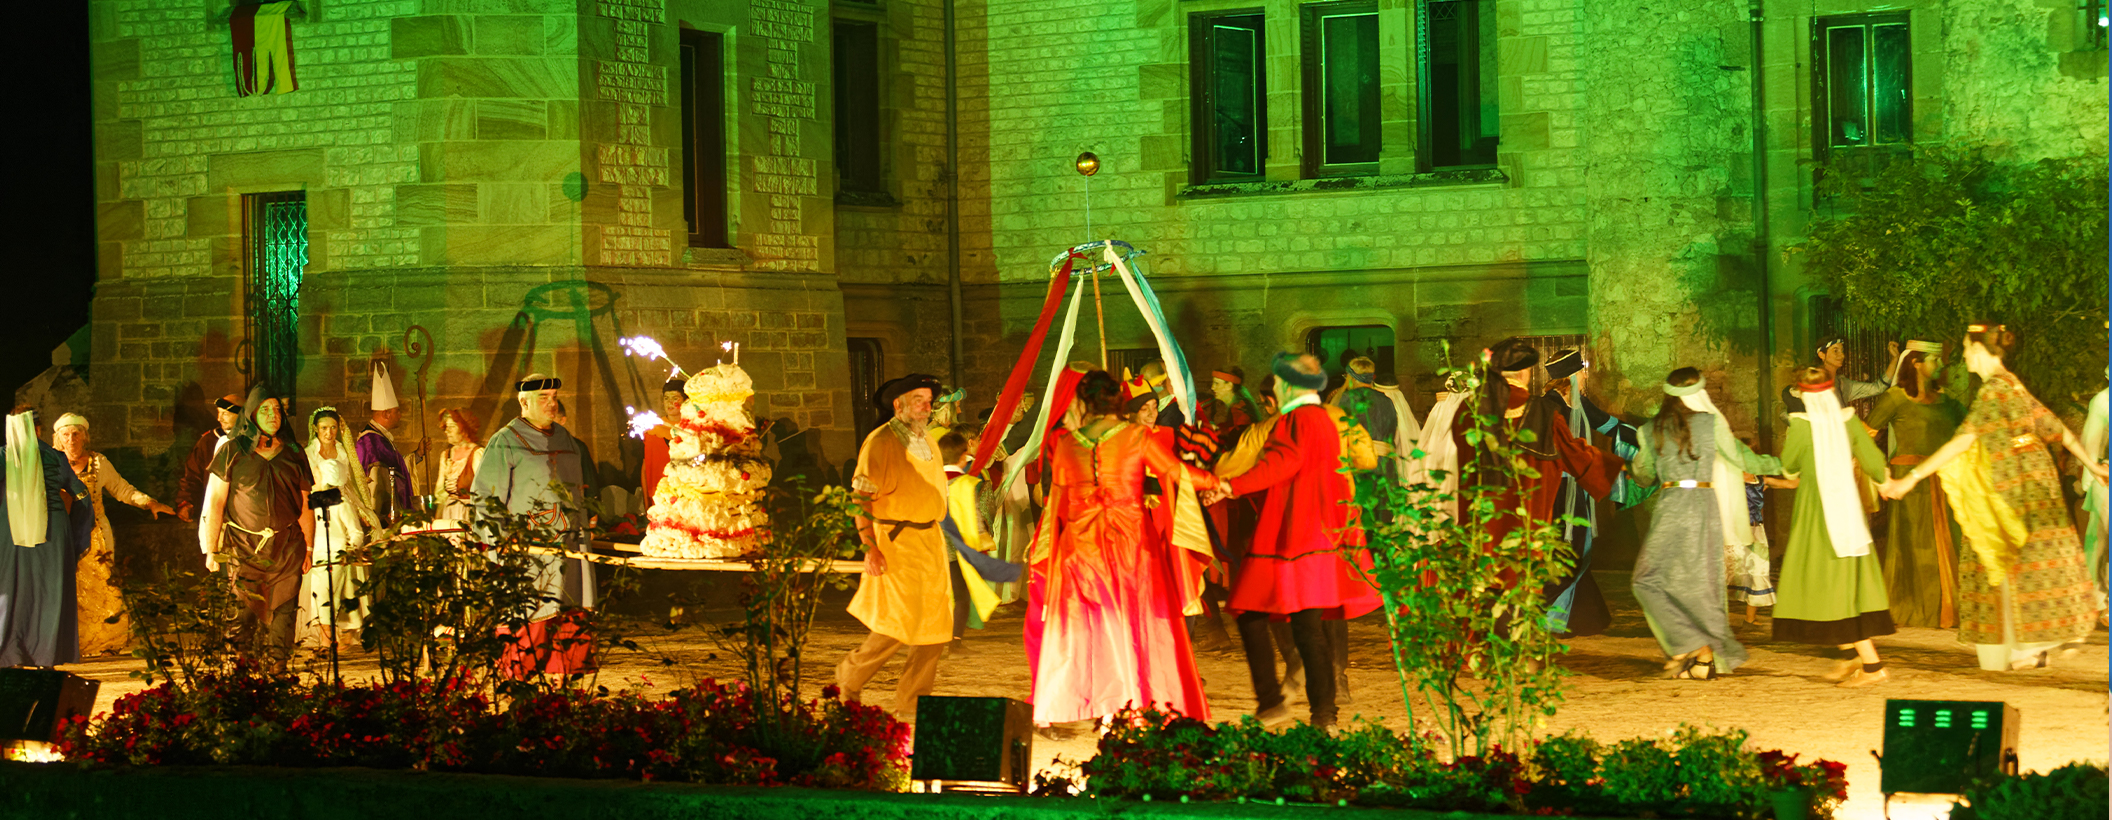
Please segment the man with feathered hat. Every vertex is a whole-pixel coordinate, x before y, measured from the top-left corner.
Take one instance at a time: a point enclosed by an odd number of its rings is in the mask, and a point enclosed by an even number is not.
[[[387,365],[379,360],[372,364],[371,415],[368,423],[355,440],[355,451],[374,491],[375,512],[385,526],[393,526],[404,511],[410,508],[414,493],[408,465],[395,446],[392,429],[400,421],[401,413]]]
[[[194,522],[197,511],[203,504],[209,467],[218,449],[230,439],[241,416],[243,397],[229,393],[215,401],[216,427],[203,432],[194,443],[183,464],[176,501],[176,515],[184,522]]]
[[[860,700],[864,686],[903,647],[909,654],[895,692],[893,711],[906,719],[914,716],[919,698],[934,687],[937,663],[953,635],[953,604],[948,554],[941,525],[948,512],[948,487],[942,456],[929,431],[932,403],[942,386],[928,374],[913,374],[884,383],[873,398],[877,408],[892,417],[869,434],[860,448],[851,487],[862,496],[863,513],[854,520],[866,554],[864,571],[848,611],[872,631],[834,670],[844,700]]]

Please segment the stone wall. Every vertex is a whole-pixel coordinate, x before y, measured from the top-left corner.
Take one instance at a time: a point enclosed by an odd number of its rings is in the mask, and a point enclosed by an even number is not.
[[[311,4],[292,29],[302,88],[294,93],[237,99],[228,67],[226,26],[195,2],[124,0],[96,5],[96,98],[102,271],[92,324],[96,375],[89,412],[101,446],[158,458],[210,425],[210,397],[241,390],[246,276],[244,194],[301,189],[308,197],[310,250],[301,297],[297,405],[364,409],[369,360],[391,361],[406,408],[416,413],[410,326],[430,330],[434,355],[425,378],[427,409],[467,405],[489,431],[512,416],[511,381],[534,369],[566,378],[574,429],[586,435],[610,483],[635,482],[635,443],[621,438],[626,406],[653,407],[666,366],[626,358],[615,344],[621,335],[654,335],[686,366],[709,366],[723,341],[737,342],[758,387],[757,411],[830,451],[850,446],[841,299],[830,276],[833,217],[822,183],[830,148],[824,100],[828,44],[812,3],[664,3],[660,0],[340,0]],[[728,41],[730,207],[735,250],[689,249],[682,205],[679,102],[671,96],[680,25],[750,32]]]
[[[1941,39],[1946,92],[1943,103],[1946,138],[1996,144],[2012,150],[2017,160],[2104,154],[2107,143],[2107,60],[2104,46],[2090,44],[2078,4],[2056,0],[1971,0],[1951,3]]]

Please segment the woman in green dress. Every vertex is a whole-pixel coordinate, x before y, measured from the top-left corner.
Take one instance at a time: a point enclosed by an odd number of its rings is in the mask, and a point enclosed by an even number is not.
[[[1957,627],[1958,550],[1959,534],[1937,481],[1932,481],[1890,504],[1883,555],[1883,572],[1894,624],[1901,626],[1953,628]],[[1965,411],[1956,401],[1940,394],[1935,378],[1941,346],[1934,342],[1910,341],[1899,363],[1895,385],[1877,398],[1866,421],[1871,428],[1891,430],[1890,478],[1904,476],[1952,437]]]
[[[1804,409],[1790,414],[1790,425],[1781,458],[1783,471],[1798,478],[1792,520],[1773,619],[1773,637],[1777,640],[1837,647],[1846,652],[1838,668],[1826,677],[1846,688],[1881,683],[1889,677],[1872,639],[1894,632],[1882,571],[1875,554],[1854,473],[1858,468],[1874,481],[1883,479],[1884,458],[1861,419],[1839,403],[1830,374],[1820,368],[1805,368],[1796,387]]]
[[[2064,446],[2087,466],[2095,480],[2102,481],[2107,470],[2064,424],[2032,396],[2006,368],[2003,358],[2015,343],[2015,335],[1999,324],[1969,324],[1963,352],[1967,368],[1984,380],[1967,415],[1951,440],[1904,476],[1890,480],[1880,490],[1887,498],[1900,498],[1931,474],[1940,473],[1942,486],[1962,532],[1965,549],[1960,572],[1960,640],[1976,645],[1981,668],[1993,671],[2047,666],[2050,651],[2089,635],[2102,602],[2086,572],[2081,545],[2064,499],[2049,447]]]

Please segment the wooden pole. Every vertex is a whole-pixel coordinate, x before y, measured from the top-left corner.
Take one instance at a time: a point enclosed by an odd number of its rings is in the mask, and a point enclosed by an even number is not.
[[[1104,370],[1109,370],[1110,366],[1105,335],[1105,329],[1104,308],[1102,302],[1099,281],[1101,270],[1100,266],[1088,258],[1088,264],[1092,266],[1092,280],[1095,302],[1101,364]]]

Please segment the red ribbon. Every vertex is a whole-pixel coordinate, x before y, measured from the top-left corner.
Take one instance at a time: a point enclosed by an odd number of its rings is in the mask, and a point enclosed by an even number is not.
[[[1074,261],[1081,257],[1075,252],[1068,256],[1053,276],[1038,320],[991,413],[991,428],[1001,433],[1013,415],[1036,363],[1052,322],[1067,291]],[[979,441],[972,463],[988,477],[991,458],[1004,436],[986,432]],[[1052,366],[1060,368],[1066,364],[1059,361]],[[1051,401],[1056,397],[1044,397],[1044,401]]]

